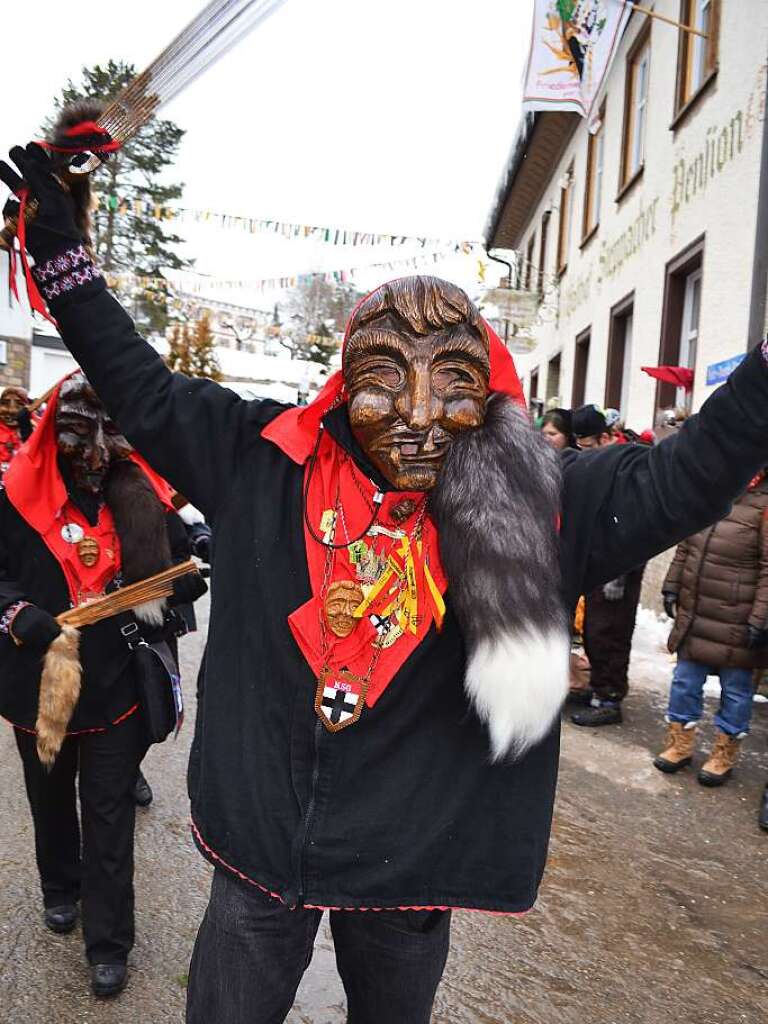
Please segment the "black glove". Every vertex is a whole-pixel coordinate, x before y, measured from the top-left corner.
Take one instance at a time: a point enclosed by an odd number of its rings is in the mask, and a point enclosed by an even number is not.
[[[187,604],[191,604],[206,593],[209,588],[198,572],[187,574],[178,578],[173,581],[173,594],[170,600],[170,604],[174,606]]]
[[[750,650],[756,650],[765,647],[768,642],[768,629],[761,628],[748,624],[747,629],[747,648]]]
[[[75,221],[75,205],[71,196],[54,177],[52,161],[45,150],[35,143],[29,143],[25,149],[17,145],[8,154],[18,168],[19,174],[6,162],[0,160],[0,180],[15,194],[26,185],[29,189],[30,197],[38,201],[38,210],[34,218],[28,221],[26,227],[26,247],[38,264],[79,245],[84,239]]]
[[[47,650],[52,641],[61,634],[61,627],[53,616],[44,610],[34,605],[27,605],[20,610],[13,619],[10,629],[12,638],[22,646],[43,651]]]
[[[678,601],[678,597],[677,593],[669,591],[663,591],[662,594],[664,610],[668,617],[674,619],[676,618]]]
[[[211,561],[211,540],[212,532],[209,526],[205,523],[197,523],[188,528],[188,533],[193,555],[209,565]]]

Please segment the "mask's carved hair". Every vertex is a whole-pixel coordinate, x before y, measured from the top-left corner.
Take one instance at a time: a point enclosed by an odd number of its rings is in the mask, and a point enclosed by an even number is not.
[[[464,291],[454,284],[435,277],[417,275],[397,279],[381,285],[357,306],[349,322],[347,333],[348,339],[360,328],[388,314],[398,319],[412,332],[418,335],[425,335],[433,331],[464,324],[475,330],[487,344],[487,334],[479,312]]]
[[[67,129],[83,122],[96,120],[103,112],[104,104],[92,99],[87,99],[67,104],[61,108],[51,131],[49,141],[55,145],[64,146],[72,142],[65,134]],[[67,183],[75,205],[75,223],[83,234],[86,246],[92,256],[94,256],[91,235],[91,225],[92,195],[90,175],[69,176]],[[54,160],[58,155],[54,154]]]

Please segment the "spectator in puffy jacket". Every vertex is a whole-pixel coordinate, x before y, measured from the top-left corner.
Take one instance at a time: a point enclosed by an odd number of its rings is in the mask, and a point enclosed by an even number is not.
[[[691,763],[697,725],[703,713],[703,686],[708,675],[718,674],[721,682],[721,702],[714,721],[717,730],[714,748],[697,776],[701,785],[719,786],[729,778],[738,755],[740,743],[749,730],[753,704],[752,670],[768,666],[768,489],[765,473],[759,474],[723,520],[680,543],[662,588],[666,612],[676,620],[668,641],[669,651],[677,653],[678,660],[672,680],[667,720],[669,725],[667,748],[654,759],[655,766],[666,773],[675,772]]]

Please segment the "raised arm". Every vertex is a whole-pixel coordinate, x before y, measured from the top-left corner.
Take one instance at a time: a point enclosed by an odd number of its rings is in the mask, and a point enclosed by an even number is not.
[[[132,320],[107,291],[104,280],[91,259],[78,224],[73,200],[53,176],[50,158],[40,147],[34,144],[13,148],[10,155],[20,172],[0,161],[0,178],[18,197],[26,193],[38,202],[37,216],[27,224],[26,245],[36,262],[32,274],[57,323],[64,341],[88,377],[116,423],[148,462],[209,517],[226,495],[244,432],[260,419],[258,403],[244,403],[234,393],[211,382],[190,379],[170,372],[152,347],[136,333]]]
[[[153,467],[210,518],[224,497],[233,474],[243,432],[256,416],[258,403],[245,403],[235,393],[212,382],[171,373],[153,348],[136,333],[132,320],[100,282],[93,282],[49,302],[58,322],[62,338],[124,434]]]
[[[641,445],[613,446],[575,458],[566,466],[564,489],[564,531],[574,531],[571,544],[583,543],[578,570],[588,590],[645,561],[724,516],[757,471],[768,463],[768,369],[763,348],[751,352],[726,383],[709,398],[698,415],[690,417],[676,435],[649,449]],[[581,516],[569,515],[569,509],[580,509]],[[581,538],[576,532],[581,518]]]

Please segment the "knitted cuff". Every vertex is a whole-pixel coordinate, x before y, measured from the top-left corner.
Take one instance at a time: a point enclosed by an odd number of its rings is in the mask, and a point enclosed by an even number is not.
[[[8,606],[4,610],[0,616],[0,634],[12,636],[11,627],[16,615],[24,608],[29,606],[30,602],[22,600]]]
[[[43,296],[48,302],[60,296],[83,286],[93,281],[102,279],[102,275],[95,266],[83,243],[32,267],[31,272]]]

